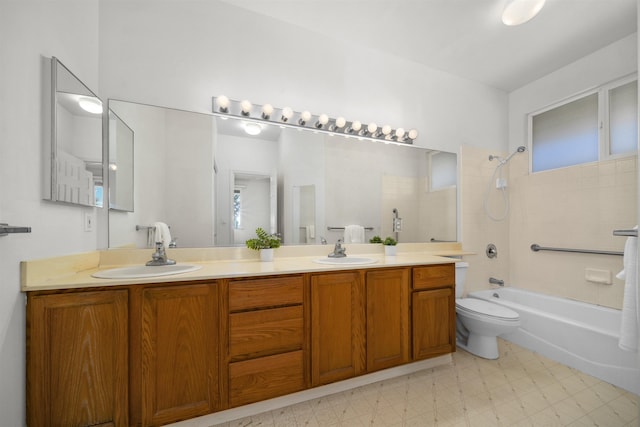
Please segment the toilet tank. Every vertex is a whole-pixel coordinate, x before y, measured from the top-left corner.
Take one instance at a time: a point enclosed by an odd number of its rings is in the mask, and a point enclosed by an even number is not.
[[[462,298],[466,279],[467,269],[469,264],[466,262],[455,262],[455,298]]]

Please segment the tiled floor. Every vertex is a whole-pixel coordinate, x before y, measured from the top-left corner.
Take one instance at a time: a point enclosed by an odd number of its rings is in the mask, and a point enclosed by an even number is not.
[[[539,426],[638,426],[637,396],[505,341],[500,340],[500,359],[492,361],[475,357],[461,350],[454,354],[452,364],[377,383],[220,425],[225,427],[256,426],[280,427],[347,426]]]

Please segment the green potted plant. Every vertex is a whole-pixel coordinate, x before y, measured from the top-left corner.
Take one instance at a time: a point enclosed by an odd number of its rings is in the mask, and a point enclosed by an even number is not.
[[[384,245],[385,251],[385,255],[390,256],[395,256],[397,251],[396,244],[397,246],[397,241],[394,239],[390,237],[386,237],[384,241],[381,243]]]
[[[273,249],[280,247],[281,243],[280,238],[274,234],[267,233],[264,229],[260,227],[256,229],[256,236],[258,237],[246,240],[246,245],[248,249],[259,250],[261,259],[263,261],[273,261]]]
[[[373,236],[369,241],[369,243],[375,244],[379,244],[383,243],[383,240],[378,236]]]

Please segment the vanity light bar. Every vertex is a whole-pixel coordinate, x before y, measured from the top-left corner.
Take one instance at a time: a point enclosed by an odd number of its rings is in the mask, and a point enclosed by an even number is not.
[[[419,134],[414,128],[408,132],[401,128],[394,129],[387,125],[380,127],[376,123],[363,124],[358,121],[348,121],[342,117],[331,118],[325,114],[313,115],[309,111],[297,112],[288,107],[276,108],[269,104],[253,104],[247,100],[239,101],[230,100],[227,96],[212,97],[212,110],[214,115],[222,117],[232,117],[256,123],[266,123],[278,125],[284,128],[292,128],[330,134],[340,134],[364,140],[379,141],[387,143],[406,144],[412,144]]]

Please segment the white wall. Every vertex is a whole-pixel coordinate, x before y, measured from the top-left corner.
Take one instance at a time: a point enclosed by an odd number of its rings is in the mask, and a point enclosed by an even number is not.
[[[345,42],[323,37],[309,31],[214,0],[208,1],[161,0],[154,2],[151,16],[149,2],[139,1],[118,2],[106,1],[100,4],[101,59],[101,91],[109,97],[204,112],[211,112],[211,97],[224,94],[233,99],[248,99],[259,104],[269,103],[280,107],[289,106],[298,111],[307,109],[315,113],[325,112],[334,117],[342,115],[349,119],[419,129],[418,145],[456,152],[460,144],[505,149],[507,136],[506,93],[395,57],[355,47]]]
[[[0,425],[19,426],[25,423],[25,314],[24,295],[20,293],[19,261],[97,249],[96,233],[84,233],[83,228],[83,212],[95,213],[95,209],[58,205],[42,201],[42,141],[45,130],[42,126],[42,71],[41,56],[56,56],[94,91],[98,92],[98,0],[37,1],[3,0],[0,4],[0,113],[0,220],[16,225],[32,227],[32,233],[0,237],[0,385]]]

